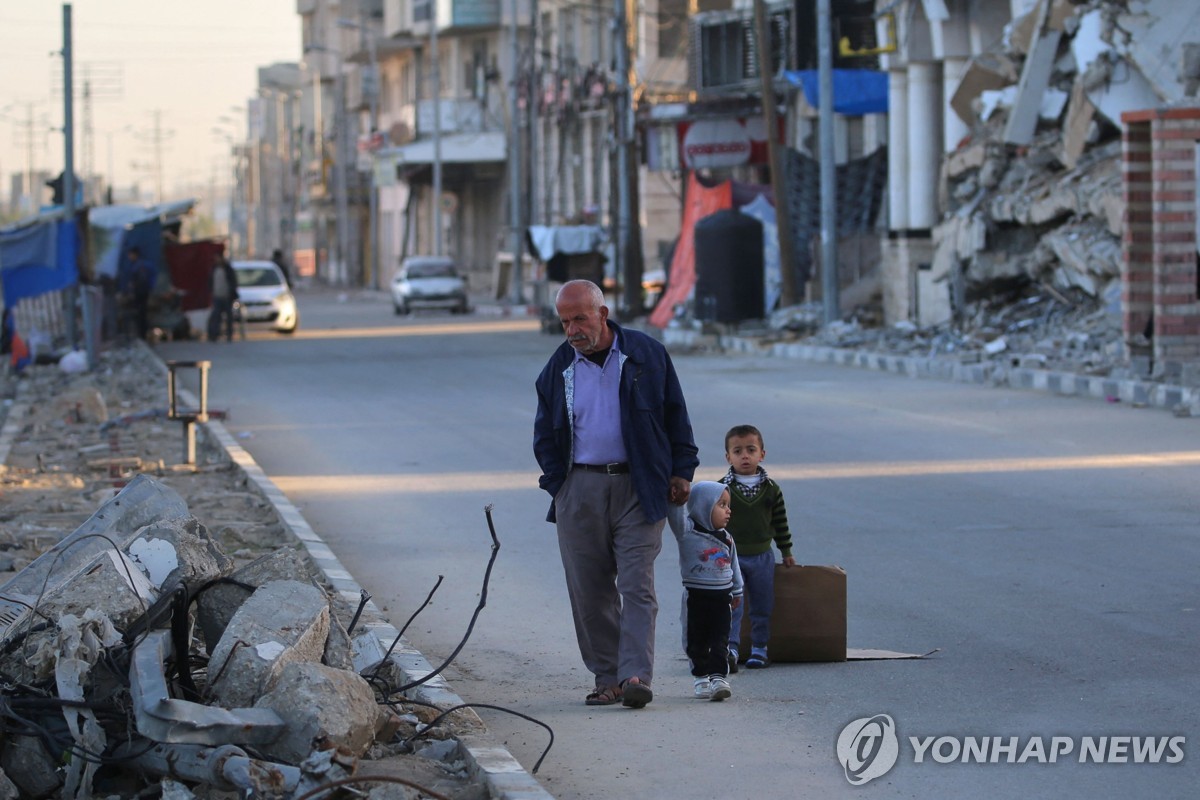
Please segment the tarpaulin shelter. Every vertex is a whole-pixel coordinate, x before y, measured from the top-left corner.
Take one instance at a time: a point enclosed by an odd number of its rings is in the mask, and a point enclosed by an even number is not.
[[[100,206],[89,210],[89,234],[94,261],[95,276],[115,279],[120,286],[126,281],[129,264],[123,256],[131,247],[137,246],[143,257],[150,262],[159,273],[158,286],[165,286],[169,283],[162,279],[166,264],[162,251],[164,232],[173,233],[177,239],[182,218],[195,204],[194,199],[149,206],[125,205]]]
[[[20,300],[71,287],[78,282],[77,261],[81,243],[76,224],[60,213],[36,217],[24,224],[0,230],[0,277],[2,281],[4,307],[14,307]]]
[[[835,113],[850,116],[859,116],[876,113],[881,114],[888,112],[888,75],[883,72],[861,69],[833,69],[832,74],[833,96],[833,109]],[[793,85],[801,88],[809,105],[817,109],[820,104],[820,83],[818,70],[784,71],[784,76]]]

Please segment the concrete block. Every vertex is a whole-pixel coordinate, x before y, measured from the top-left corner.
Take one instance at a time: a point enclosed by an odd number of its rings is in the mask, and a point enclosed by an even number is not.
[[[309,574],[309,566],[300,552],[290,547],[283,547],[262,556],[228,575],[231,582],[214,585],[200,595],[197,602],[197,617],[206,645],[206,649],[211,653],[237,610],[255,589],[273,581],[281,580],[306,581]]]
[[[192,590],[231,573],[234,562],[221,551],[204,526],[192,516],[157,521],[141,529],[137,538],[130,542],[126,550],[143,570],[156,588],[171,588],[177,581]]]
[[[0,754],[0,764],[8,778],[21,792],[21,797],[36,798],[48,797],[63,785],[63,773],[59,764],[47,754],[40,741],[34,737],[16,736],[6,736],[3,741],[3,750]]]
[[[293,662],[319,662],[323,654],[329,630],[330,614],[328,601],[323,592],[314,586],[296,581],[274,581],[259,588],[241,605],[213,650],[209,663],[210,689],[217,702],[228,708],[252,706],[263,693],[269,691],[284,667]]]
[[[260,748],[268,758],[293,764],[301,763],[314,749],[324,749],[331,746],[345,749],[357,757],[363,755],[374,739],[380,713],[373,690],[365,679],[355,673],[315,663],[293,662],[282,669],[271,690],[259,698],[254,707],[271,709],[287,722],[283,736]]]

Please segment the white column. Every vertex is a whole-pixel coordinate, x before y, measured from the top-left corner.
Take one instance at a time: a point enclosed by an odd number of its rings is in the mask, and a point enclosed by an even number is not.
[[[943,64],[943,90],[942,105],[944,121],[944,152],[949,153],[957,149],[958,145],[970,132],[970,128],[950,106],[950,101],[968,65],[968,59],[964,57],[945,57]]]
[[[891,69],[889,74],[888,151],[888,195],[889,227],[893,230],[904,230],[910,227],[908,207],[909,159],[908,84],[907,73],[902,69]]]
[[[908,95],[909,151],[907,177],[908,203],[908,227],[914,229],[931,229],[938,221],[937,190],[942,152],[942,88],[939,63],[910,63],[908,70]]]

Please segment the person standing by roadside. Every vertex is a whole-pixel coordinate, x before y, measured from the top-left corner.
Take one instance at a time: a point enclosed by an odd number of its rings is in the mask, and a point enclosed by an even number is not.
[[[556,296],[556,309],[567,340],[552,355],[536,381],[537,399],[533,446],[542,473],[538,484],[553,497],[546,520],[555,523],[578,643],[584,664],[596,681],[585,702],[590,706],[619,703],[640,709],[652,700],[654,636],[658,606],[654,585],[654,562],[661,549],[668,503],[685,504],[699,459],[683,392],[670,357],[663,345],[647,335],[611,323],[601,289],[591,281],[573,280],[564,284]]]
[[[210,277],[210,285],[212,305],[207,324],[207,335],[210,342],[219,341],[223,327],[227,342],[233,340],[233,307],[238,298],[236,273],[231,264],[224,254],[220,254],[216,258]]]
[[[154,267],[148,260],[144,259],[138,246],[131,246],[127,252],[129,263],[125,292],[132,313],[136,331],[139,338],[145,340],[149,332],[148,312],[149,298],[155,286],[157,276]]]
[[[730,488],[732,515],[727,527],[737,545],[746,598],[749,604],[751,635],[751,649],[744,659],[748,669],[761,669],[770,665],[768,647],[774,602],[775,559],[771,542],[779,548],[783,565],[788,568],[796,565],[792,550],[792,539],[782,490],[761,465],[766,455],[762,433],[753,425],[736,425],[725,436],[725,453],[730,469],[720,482]],[[738,649],[744,608],[736,608],[733,613],[727,658],[731,672],[736,672],[739,659]]]
[[[283,275],[286,285],[290,288],[294,287],[289,267],[281,249],[275,249],[272,254],[271,260],[280,270]]]

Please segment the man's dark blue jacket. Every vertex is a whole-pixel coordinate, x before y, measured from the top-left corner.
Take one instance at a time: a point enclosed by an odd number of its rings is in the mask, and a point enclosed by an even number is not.
[[[620,399],[622,435],[629,460],[631,478],[646,520],[653,523],[666,517],[670,477],[677,476],[691,482],[699,460],[684,397],[672,362],[663,344],[642,332],[625,329],[608,320],[624,360],[621,369]],[[551,357],[536,382],[538,405],[534,428],[534,454],[543,472],[538,484],[554,497],[564,483],[571,464],[573,430],[568,414],[563,373],[576,358],[576,351],[565,340]],[[548,521],[556,521],[553,501],[547,516]]]

